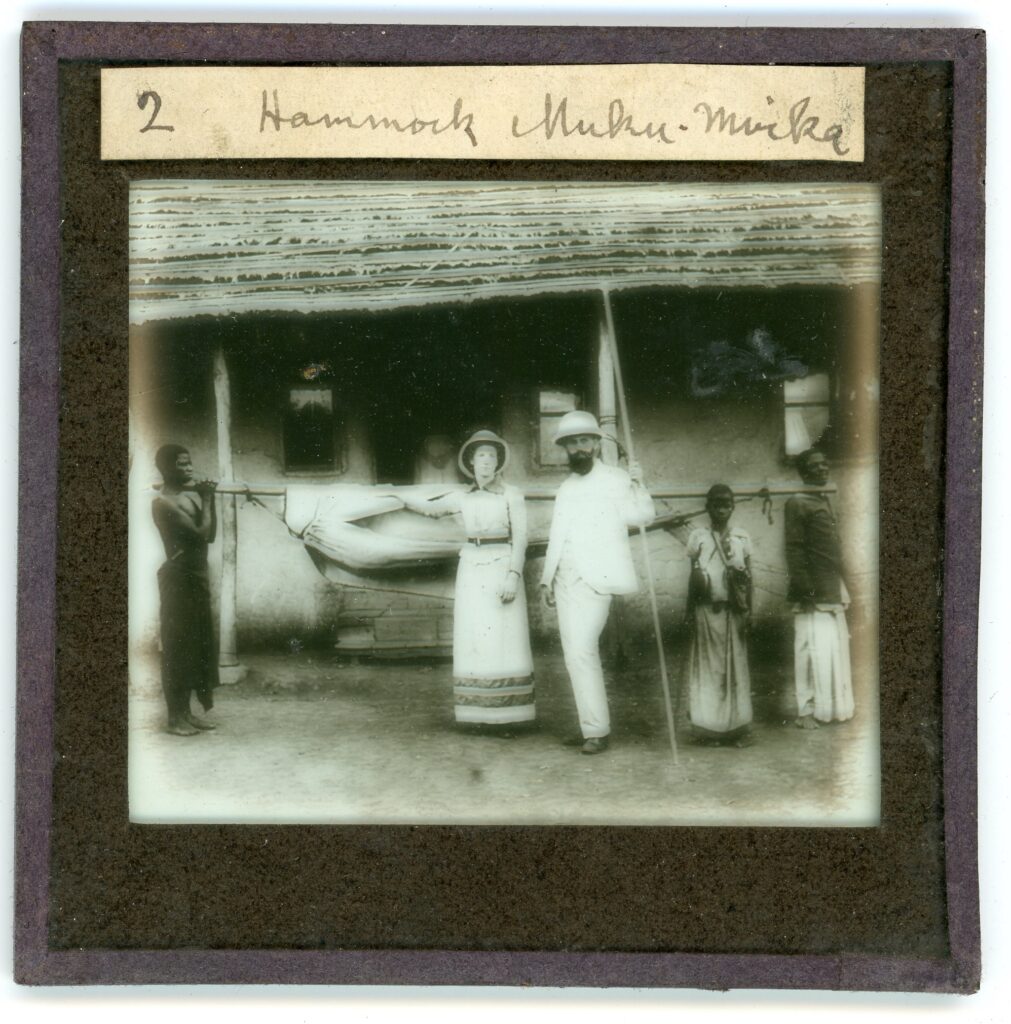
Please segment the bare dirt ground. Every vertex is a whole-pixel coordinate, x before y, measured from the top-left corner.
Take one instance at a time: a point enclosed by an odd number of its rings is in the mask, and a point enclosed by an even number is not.
[[[210,716],[219,729],[190,738],[166,735],[156,656],[132,660],[130,710],[130,817],[136,821],[476,824],[659,824],[870,825],[877,822],[878,780],[876,700],[867,682],[857,686],[858,712],[854,720],[808,732],[793,728],[789,704],[789,671],[755,668],[756,721],[750,748],[691,745],[684,706],[679,716],[679,764],[674,766],[666,727],[655,655],[645,654],[607,676],[613,723],[611,748],[590,758],[562,741],[578,732],[568,679],[558,652],[537,656],[537,729],[511,739],[462,733],[453,725],[448,662],[353,662],[323,653],[244,655],[250,676],[238,685],[218,688]],[[680,681],[681,652],[673,651],[672,675]]]

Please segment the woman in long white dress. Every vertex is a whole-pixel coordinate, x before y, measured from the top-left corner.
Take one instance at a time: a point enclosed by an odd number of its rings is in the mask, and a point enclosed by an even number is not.
[[[750,602],[750,589],[740,587],[750,576],[751,539],[745,530],[729,525],[734,505],[734,495],[727,485],[716,484],[708,492],[706,506],[710,519],[710,527],[694,529],[688,539],[687,554],[700,581],[692,598],[691,620],[693,628],[688,671],[690,720],[695,729],[696,739],[704,743],[747,743],[752,714],[751,688],[746,637],[746,622],[750,609],[740,604]]]
[[[469,489],[429,501],[407,500],[407,508],[430,516],[461,515],[467,538],[460,552],[455,589],[453,657],[454,714],[457,722],[481,726],[510,726],[535,720],[533,671],[523,574],[527,541],[527,518],[522,491],[502,481],[502,473],[509,460],[509,448],[504,439],[490,431],[478,431],[466,441],[459,452],[459,468],[474,481]]]

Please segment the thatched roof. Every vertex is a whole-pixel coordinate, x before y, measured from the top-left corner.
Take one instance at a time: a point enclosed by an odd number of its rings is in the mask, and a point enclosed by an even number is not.
[[[685,185],[662,183],[265,182],[259,181],[135,181],[130,192],[130,318],[132,323],[202,314],[227,315],[251,311],[319,311],[369,310],[596,289],[600,287],[837,285],[877,282],[879,275],[880,209],[878,189],[871,185]]]

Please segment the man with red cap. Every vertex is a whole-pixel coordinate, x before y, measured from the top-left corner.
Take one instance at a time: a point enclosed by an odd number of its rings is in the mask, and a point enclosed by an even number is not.
[[[553,440],[565,449],[572,474],[561,484],[556,498],[541,585],[544,602],[557,610],[564,657],[579,714],[583,754],[597,754],[607,749],[610,730],[610,719],[598,640],[606,624],[613,595],[634,593],[639,586],[630,548],[628,527],[650,524],[656,514],[652,500],[643,484],[640,466],[631,461],[628,472],[600,461],[602,433],[593,414],[576,410],[562,416]]]

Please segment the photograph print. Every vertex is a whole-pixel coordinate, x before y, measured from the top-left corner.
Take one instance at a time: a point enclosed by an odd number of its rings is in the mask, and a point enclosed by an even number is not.
[[[130,186],[129,795],[131,820],[140,823],[873,826],[879,823],[878,600],[878,362],[881,212],[878,187],[865,184],[185,180],[134,180]]]

